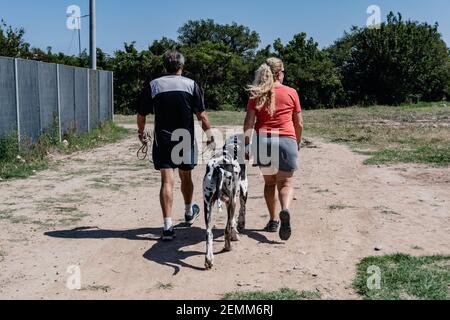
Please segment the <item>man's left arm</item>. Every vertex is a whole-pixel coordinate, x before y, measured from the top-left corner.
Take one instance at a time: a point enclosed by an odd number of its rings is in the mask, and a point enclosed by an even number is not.
[[[209,119],[208,115],[205,110],[204,112],[200,112],[196,113],[197,119],[201,122],[203,131],[204,131],[207,136],[207,144],[208,146],[214,142],[214,137],[211,130],[212,128]]]
[[[208,146],[214,143],[214,138],[212,134],[210,121],[207,113],[204,101],[204,95],[203,91],[197,83],[195,83],[194,94],[194,101],[193,110],[198,119],[202,124],[202,128],[207,136],[207,144]]]

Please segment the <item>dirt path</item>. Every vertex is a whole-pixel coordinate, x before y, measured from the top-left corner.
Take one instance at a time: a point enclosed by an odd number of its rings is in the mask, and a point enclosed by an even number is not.
[[[364,158],[351,152],[347,147],[315,141],[319,148],[302,150],[302,169],[296,177],[296,200],[294,204],[294,235],[288,243],[281,243],[277,236],[260,232],[268,218],[263,198],[262,181],[257,169],[252,168],[250,174],[250,194],[247,232],[231,253],[216,255],[216,268],[209,272],[203,271],[204,255],[204,225],[201,219],[193,229],[181,229],[175,242],[167,244],[157,241],[160,232],[161,220],[158,197],[158,174],[145,162],[139,162],[135,155],[137,145],[134,136],[120,143],[59,159],[58,165],[27,180],[0,183],[0,298],[65,299],[103,298],[120,299],[219,299],[224,293],[232,291],[272,290],[284,287],[320,292],[323,298],[343,299],[358,298],[351,287],[356,265],[361,258],[372,255],[401,252],[418,255],[450,252],[450,168],[436,169],[420,166],[371,167],[362,165]],[[72,265],[80,266],[83,289],[78,292],[66,289],[67,268]],[[226,220],[223,214],[215,217],[218,229],[215,251],[220,252],[223,246],[222,231]],[[201,201],[200,183],[205,170],[203,166],[195,170],[196,200]],[[178,185],[174,210],[181,213],[176,217],[182,219],[183,205]],[[375,252],[375,246],[382,246],[382,252]]]

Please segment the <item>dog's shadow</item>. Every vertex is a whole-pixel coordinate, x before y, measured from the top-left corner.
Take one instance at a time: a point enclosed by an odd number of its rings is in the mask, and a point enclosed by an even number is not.
[[[135,241],[154,241],[155,243],[143,256],[145,259],[174,269],[173,275],[177,275],[180,271],[182,267],[202,271],[206,269],[191,265],[184,261],[188,258],[205,254],[205,252],[193,251],[183,251],[184,248],[200,244],[205,242],[205,230],[197,227],[188,228],[183,224],[176,226],[176,234],[177,238],[171,242],[162,242],[160,234],[162,228],[145,228],[130,230],[114,231],[116,230],[103,230],[96,227],[84,227],[68,230],[47,232],[43,235],[55,238],[74,239],[123,239]],[[224,235],[224,230],[213,230],[215,242],[220,243],[216,240]],[[216,254],[224,253],[222,251]]]

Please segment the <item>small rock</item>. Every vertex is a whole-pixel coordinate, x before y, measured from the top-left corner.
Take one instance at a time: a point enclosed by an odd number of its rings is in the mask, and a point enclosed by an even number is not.
[[[18,160],[22,160],[22,157],[19,155],[17,155],[16,159]]]
[[[69,146],[69,142],[67,140],[63,140],[62,143],[65,147],[68,147]]]
[[[380,245],[376,245],[374,249],[376,251],[382,251],[383,249],[384,248]]]
[[[294,201],[298,201],[298,198],[296,197],[293,198]]]

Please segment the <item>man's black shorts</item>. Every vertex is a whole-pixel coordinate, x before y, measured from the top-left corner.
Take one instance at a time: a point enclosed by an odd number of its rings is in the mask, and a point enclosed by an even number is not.
[[[183,160],[182,162],[178,159],[174,159],[172,154],[174,149],[178,143],[176,142],[170,142],[166,141],[164,142],[160,140],[158,144],[156,141],[153,145],[153,154],[152,156],[154,164],[155,170],[159,171],[163,169],[179,169],[183,171],[190,171],[194,170],[197,165],[197,150],[195,146],[191,146],[191,149],[186,156],[181,151],[180,156]]]

